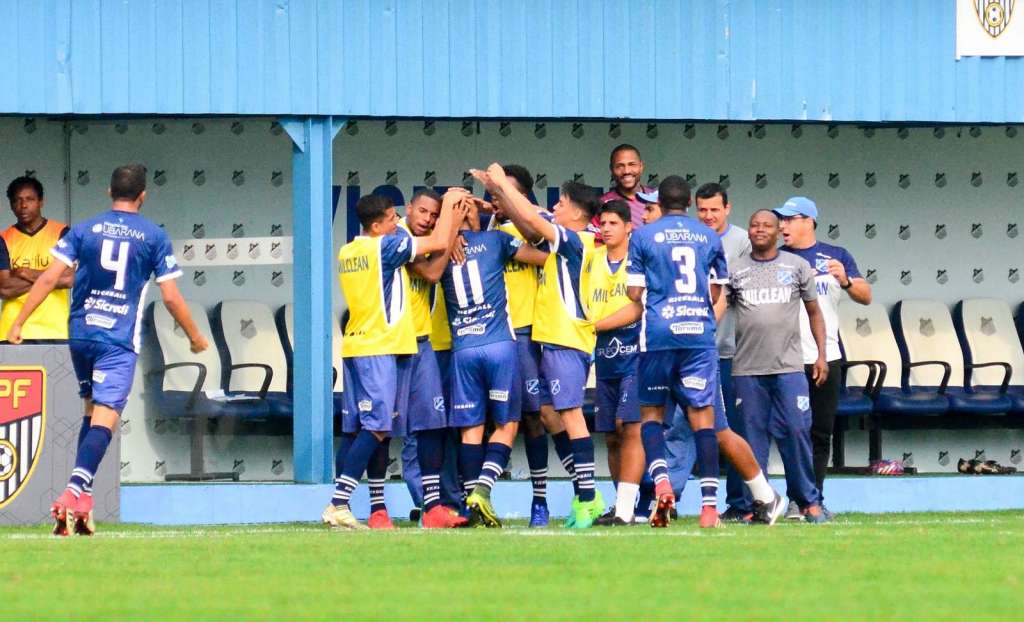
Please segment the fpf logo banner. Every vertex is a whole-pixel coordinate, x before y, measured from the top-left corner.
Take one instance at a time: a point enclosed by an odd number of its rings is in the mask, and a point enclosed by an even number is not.
[[[1024,56],[1024,16],[1016,14],[1020,11],[1017,0],[956,0],[956,57],[969,56]]]
[[[31,478],[38,463],[43,445],[46,420],[45,406],[46,402],[46,373],[43,367],[0,367],[0,508],[13,501]]]

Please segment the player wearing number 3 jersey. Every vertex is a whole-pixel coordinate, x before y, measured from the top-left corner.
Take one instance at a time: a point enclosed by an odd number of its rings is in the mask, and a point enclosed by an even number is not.
[[[174,281],[182,274],[173,254],[171,243],[163,229],[137,213],[145,199],[146,168],[138,164],[115,168],[110,185],[112,210],[73,226],[50,252],[56,259],[36,281],[7,336],[11,343],[21,342],[21,327],[57,283],[67,266],[76,269],[69,324],[69,347],[85,408],[75,465],[66,488],[52,507],[55,535],[92,534],[92,480],[111,440],[114,427],[131,389],[138,350],[141,311],[151,276],[155,276],[167,309],[188,337],[193,353],[206,349],[207,343],[196,327]]]

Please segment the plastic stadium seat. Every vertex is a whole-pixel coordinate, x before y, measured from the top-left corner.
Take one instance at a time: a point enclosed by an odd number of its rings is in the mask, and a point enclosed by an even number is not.
[[[343,375],[341,371],[341,346],[342,336],[339,319],[336,315],[332,314],[331,326],[333,379],[333,390],[334,414],[340,417],[343,407]],[[294,316],[293,305],[289,303],[281,307],[275,314],[275,318],[284,346],[289,368],[288,383],[288,391],[293,392],[292,359],[294,340]]]
[[[953,320],[964,353],[967,366],[966,384],[976,390],[984,390],[988,392],[1004,392],[1010,398],[1012,411],[1017,413],[1024,412],[1024,353],[1008,302],[1000,299],[981,298],[963,300],[954,307]]]
[[[908,364],[905,372],[907,386],[935,389],[948,397],[951,412],[973,415],[996,415],[1008,413],[1013,405],[1004,391],[977,389],[965,385],[965,370],[972,370],[977,366],[965,365],[963,353],[948,309],[942,302],[933,300],[904,300],[893,307],[893,322],[898,344]]]
[[[265,395],[271,417],[292,417],[292,401],[287,391],[287,361],[272,313],[268,305],[257,301],[230,300],[221,302],[214,307],[214,334],[225,346],[222,355],[226,355],[226,371],[224,383],[229,390],[251,393],[259,392]]]
[[[192,418],[190,465],[189,474],[167,474],[167,481],[186,480],[237,479],[237,473],[212,473],[204,471],[204,442],[209,420],[224,418],[266,418],[268,413],[267,405],[260,394],[225,394],[222,388],[222,363],[215,344],[202,353],[192,353],[188,338],[163,305],[158,303],[150,305],[147,325],[152,331],[158,348],[148,348],[145,353],[152,360],[145,375],[146,391],[154,399],[161,416]],[[211,336],[211,330],[205,309],[192,303],[186,303],[201,334]]]
[[[905,367],[886,309],[880,304],[862,305],[844,299],[839,306],[839,332],[844,352],[849,361],[874,361],[876,374],[872,395],[876,412],[892,415],[942,415],[950,409],[948,399],[935,387],[910,386],[900,381]],[[859,365],[850,368],[847,373],[847,385],[855,387],[871,387],[870,365]]]

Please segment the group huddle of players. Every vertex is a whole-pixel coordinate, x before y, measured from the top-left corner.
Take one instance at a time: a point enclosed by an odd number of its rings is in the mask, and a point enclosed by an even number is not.
[[[665,527],[676,512],[665,449],[665,418],[681,406],[692,428],[702,500],[700,526],[718,527],[719,444],[753,496],[753,521],[773,524],[785,510],[784,500],[770,485],[746,442],[728,429],[721,402],[714,302],[729,271],[719,234],[685,213],[691,198],[688,183],[676,175],[664,179],[641,212],[645,227],[634,222],[636,211],[624,200],[603,201],[591,187],[567,181],[552,212],[538,208],[528,199],[533,180],[523,166],[494,164],[472,173],[490,195],[487,202],[458,187],[440,196],[428,189],[417,192],[401,220],[388,198],[364,195],[355,206],[363,232],[339,252],[339,281],[349,309],[342,345],[345,403],[335,491],[322,520],[336,528],[365,529],[350,511],[349,501],[365,470],[371,486],[370,528],[391,528],[381,489],[390,436],[414,438],[422,486],[422,527],[501,526],[490,495],[507,464],[521,422],[534,491],[530,526],[546,526],[547,434],[572,481],[575,495],[565,527],[645,523]],[[583,413],[585,387],[592,360],[597,383],[594,429],[609,435],[611,469],[617,492],[614,507],[608,513],[595,483],[594,444]],[[463,494],[445,493],[445,471],[457,469]],[[640,493],[644,479],[654,485],[648,496]]]

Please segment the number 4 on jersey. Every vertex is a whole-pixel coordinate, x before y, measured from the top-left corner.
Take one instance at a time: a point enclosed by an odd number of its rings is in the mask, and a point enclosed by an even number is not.
[[[116,276],[114,289],[120,291],[124,290],[128,261],[129,247],[130,243],[127,241],[120,242],[118,246],[117,255],[116,259],[112,256],[114,247],[114,241],[106,239],[102,241],[100,262],[103,269],[110,271],[115,272]]]

